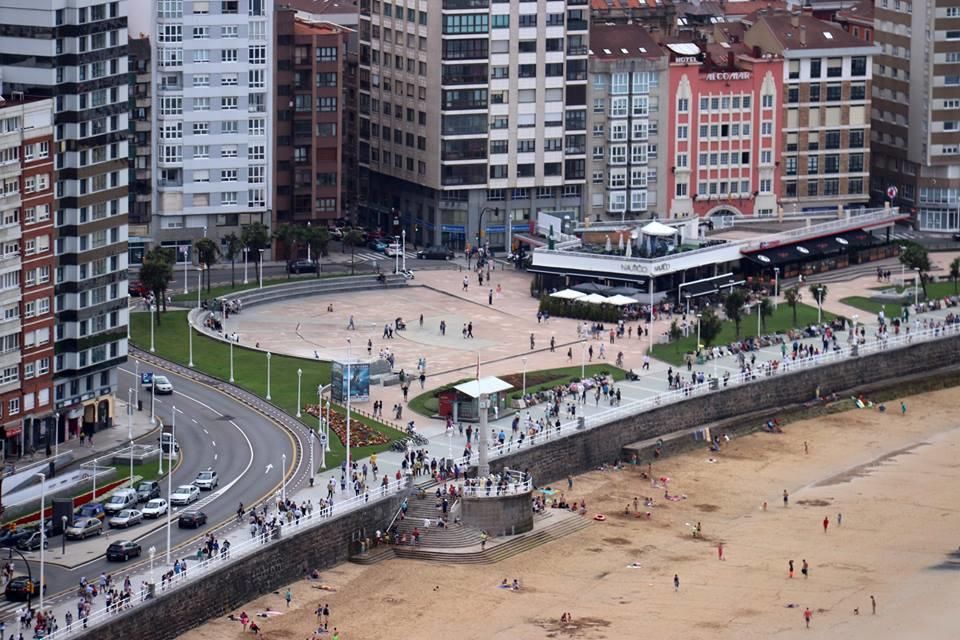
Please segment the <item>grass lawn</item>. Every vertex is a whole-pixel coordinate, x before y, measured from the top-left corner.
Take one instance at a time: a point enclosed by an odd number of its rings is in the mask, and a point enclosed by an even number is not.
[[[526,373],[527,392],[532,393],[580,378],[582,368],[578,365],[569,367],[530,371]],[[426,416],[435,415],[438,410],[438,393],[472,379],[466,378],[416,396],[409,403],[409,408],[419,414]],[[583,371],[589,377],[602,372],[608,373],[614,380],[619,381],[625,379],[627,372],[608,363],[596,364],[587,364]],[[510,393],[510,399],[518,399],[522,396],[523,372],[502,375],[497,377],[515,386],[516,390]]]
[[[883,302],[870,298],[859,296],[854,296],[840,299],[840,302],[875,315],[877,315],[882,309],[887,317],[899,316],[901,312],[901,303],[889,301]]]
[[[791,307],[782,302],[772,315],[766,319],[766,326],[762,333],[783,333],[793,328],[803,327],[817,322],[818,312],[816,307],[800,303],[796,307],[797,319],[795,324]],[[695,326],[690,335],[672,343],[654,345],[653,356],[662,361],[675,365],[684,365],[684,354],[694,352],[697,339]],[[737,339],[734,321],[724,321],[719,335],[713,340],[712,345],[729,344]],[[755,313],[746,316],[741,320],[740,339],[757,335],[757,318]],[[836,316],[824,310],[821,317],[825,321],[831,320]]]
[[[956,295],[960,295],[960,287],[956,287],[952,281],[944,281],[942,282],[933,282],[926,285],[927,295],[934,298],[939,298]],[[882,291],[893,290],[901,293],[904,289],[898,285],[888,285],[884,286],[871,287],[872,290]],[[914,289],[914,285],[909,285],[905,288],[909,293],[913,293]]]
[[[297,370],[302,368],[301,391],[301,404],[316,403],[316,391],[319,385],[330,383],[330,362],[274,354],[271,358],[271,402],[290,415],[295,417],[297,406]],[[170,311],[162,315],[161,324],[155,327],[155,342],[157,355],[185,366],[189,363],[186,311]],[[235,384],[261,397],[266,397],[266,357],[264,353],[234,345],[234,372]],[[230,378],[229,349],[228,344],[194,332],[194,365],[197,370],[225,381]],[[150,350],[150,320],[146,312],[131,314],[131,342],[143,350]],[[353,419],[359,420],[385,434],[392,440],[403,436],[400,432],[371,419],[354,414]],[[327,456],[328,467],[337,465],[344,456],[344,445],[332,434],[331,450]],[[356,459],[386,449],[389,444],[370,447],[354,447],[352,456]],[[318,428],[315,420],[303,412],[302,423],[314,429]],[[332,409],[342,414],[345,409],[335,405]]]
[[[216,299],[228,294],[257,288],[258,284],[255,277],[249,280],[247,285],[242,284],[242,265],[237,273],[237,286],[233,287],[229,284],[212,286],[208,292],[205,285],[201,295],[202,299]],[[264,278],[264,287],[295,281],[311,279],[317,279],[316,274],[291,274],[289,281],[286,276],[269,278]],[[183,294],[181,289],[178,295],[171,290],[173,302],[196,303],[197,297],[196,289],[192,289],[189,293]],[[344,274],[321,274],[321,278],[342,277]],[[192,274],[191,287],[195,282],[196,270]]]
[[[158,472],[158,461],[154,461],[141,464],[134,464],[133,469],[133,476],[141,478],[134,483],[134,489],[138,486],[141,481],[157,480],[166,476],[166,472],[162,477]],[[116,475],[112,476],[117,480],[124,479],[129,479],[130,473],[130,468],[129,463],[123,464],[108,465],[116,470]],[[164,460],[164,468],[166,471],[168,461]]]

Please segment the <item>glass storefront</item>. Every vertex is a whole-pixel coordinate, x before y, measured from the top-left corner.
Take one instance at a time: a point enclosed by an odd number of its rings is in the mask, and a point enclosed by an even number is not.
[[[960,230],[960,209],[933,209],[921,208],[918,212],[918,223],[919,229],[923,231],[946,232],[951,232]]]

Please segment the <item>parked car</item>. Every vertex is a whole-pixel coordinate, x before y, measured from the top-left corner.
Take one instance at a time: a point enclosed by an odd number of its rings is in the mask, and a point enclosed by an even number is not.
[[[401,249],[399,245],[395,244],[389,244],[384,251],[385,255],[389,257],[394,257],[402,255]]]
[[[38,597],[40,593],[40,581],[35,579],[31,581],[27,576],[18,576],[13,578],[8,582],[4,592],[5,598],[9,601],[24,601],[28,600],[32,597]]]
[[[373,239],[367,242],[367,247],[370,249],[382,253],[387,249],[388,243],[380,239]]]
[[[199,499],[200,495],[200,491],[198,487],[192,484],[188,485],[182,485],[176,488],[173,493],[169,496],[170,505],[187,505]]]
[[[168,508],[167,501],[161,498],[154,498],[147,503],[142,510],[142,514],[144,518],[157,518],[167,513]]]
[[[438,246],[429,246],[417,251],[417,259],[446,260],[451,260],[454,256],[454,252],[446,247]]]
[[[331,238],[337,240],[342,240],[344,233],[344,229],[341,227],[331,227],[327,229]]]
[[[166,376],[160,375],[153,375],[153,383],[151,386],[151,390],[157,395],[169,395],[173,394],[174,389],[172,384]]]
[[[137,496],[138,502],[146,502],[159,497],[161,495],[160,484],[156,481],[142,481],[137,488]]]
[[[109,520],[109,526],[113,528],[126,528],[142,522],[143,516],[141,511],[134,509],[124,509]]]
[[[27,537],[24,537],[17,541],[15,548],[26,551],[35,551],[40,549],[41,545],[41,532],[37,530]],[[48,536],[42,539],[43,548],[46,549],[49,545],[49,541]]]
[[[128,285],[128,294],[132,297],[144,297],[150,293],[149,288],[140,281],[130,282]]]
[[[27,538],[33,534],[36,530],[36,527],[24,526],[19,526],[12,529],[5,529],[0,537],[0,548],[15,547],[20,540]]]
[[[89,502],[78,508],[75,512],[75,518],[96,518],[102,521],[106,516],[104,507],[101,503],[95,502]]]
[[[312,261],[303,259],[291,262],[288,264],[287,269],[288,273],[295,274],[312,273],[316,273],[317,269],[316,263]]]
[[[200,472],[195,480],[193,484],[201,490],[211,490],[218,486],[218,476],[216,471],[209,469]]]
[[[136,506],[138,502],[138,494],[136,490],[127,488],[115,491],[111,497],[104,503],[103,507],[107,515],[112,515],[118,513],[123,510]]]
[[[178,528],[199,528],[207,523],[207,515],[201,511],[188,511],[181,514],[178,519]]]
[[[65,535],[67,539],[84,539],[90,536],[101,535],[103,528],[103,524],[101,520],[95,517],[83,517],[81,518],[75,518],[72,524],[65,529]]]
[[[110,544],[107,549],[106,554],[107,560],[118,560],[125,561],[132,557],[138,557],[142,554],[141,546],[137,543],[132,541],[122,540]]]

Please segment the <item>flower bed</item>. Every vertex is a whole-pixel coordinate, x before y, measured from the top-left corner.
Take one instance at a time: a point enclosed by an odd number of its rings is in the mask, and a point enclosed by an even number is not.
[[[365,447],[386,444],[391,441],[387,436],[359,420],[351,419],[350,448]],[[342,443],[346,444],[346,416],[331,410],[330,417],[330,426]],[[308,405],[304,409],[306,413],[314,417],[319,417],[320,409],[319,405]]]

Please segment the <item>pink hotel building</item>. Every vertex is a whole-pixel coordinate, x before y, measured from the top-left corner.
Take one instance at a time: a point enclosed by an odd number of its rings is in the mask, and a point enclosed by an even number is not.
[[[669,217],[724,215],[771,216],[777,212],[779,198],[783,87],[783,58],[758,53],[742,45],[710,44],[706,52],[694,43],[666,43],[670,55],[669,74],[670,92],[667,142],[669,147],[667,179],[670,198]]]

